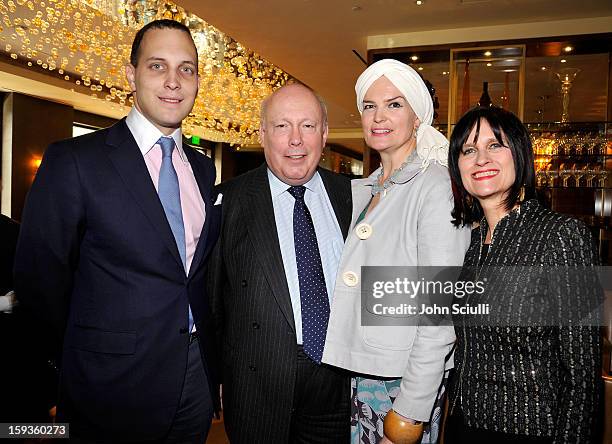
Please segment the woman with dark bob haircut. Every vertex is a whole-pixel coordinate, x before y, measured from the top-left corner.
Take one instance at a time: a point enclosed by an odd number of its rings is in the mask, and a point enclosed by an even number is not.
[[[445,443],[596,443],[600,397],[600,334],[597,326],[573,326],[569,323],[542,321],[545,317],[562,313],[568,299],[574,303],[584,282],[569,270],[597,265],[597,257],[590,231],[583,223],[542,207],[535,198],[533,153],[529,135],[521,121],[512,113],[496,107],[477,107],[467,112],[456,125],[450,138],[449,163],[454,198],[453,223],[458,226],[473,226],[470,246],[466,254],[461,279],[487,282],[487,290],[480,296],[467,296],[463,304],[470,305],[476,300],[488,302],[490,307],[489,322],[452,314],[457,338],[455,353],[455,372],[449,387],[449,413]],[[553,279],[550,274],[554,267],[562,272]],[[525,313],[529,313],[528,322],[516,320]],[[531,274],[538,275],[538,282],[531,278]]]

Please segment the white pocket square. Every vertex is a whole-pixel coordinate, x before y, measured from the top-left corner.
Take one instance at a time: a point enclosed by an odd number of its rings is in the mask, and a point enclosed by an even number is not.
[[[222,201],[222,197],[223,197],[222,193],[219,193],[217,196],[216,201],[214,203],[215,207],[217,205],[221,205]]]

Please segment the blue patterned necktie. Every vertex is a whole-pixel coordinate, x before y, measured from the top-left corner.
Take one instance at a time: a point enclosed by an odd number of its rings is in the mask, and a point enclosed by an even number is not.
[[[166,216],[174,237],[184,269],[186,270],[186,251],[185,234],[180,197],[180,191],[178,177],[172,162],[172,155],[175,145],[174,140],[170,137],[160,137],[157,143],[159,144],[162,150],[162,163],[160,168],[158,186],[158,194]],[[190,307],[189,308],[189,331],[192,332],[193,323],[193,319]]]
[[[329,302],[320,254],[313,222],[309,211],[304,200],[305,186],[292,186],[288,191],[295,199],[293,218],[294,241],[299,283],[301,308],[303,345],[305,354],[318,364],[321,362],[330,312]]]

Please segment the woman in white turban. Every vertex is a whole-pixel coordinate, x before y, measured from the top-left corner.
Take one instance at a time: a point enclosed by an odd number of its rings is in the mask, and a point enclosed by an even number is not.
[[[352,443],[402,442],[437,442],[440,407],[433,408],[439,398],[445,370],[451,367],[450,357],[455,338],[453,326],[424,327],[415,322],[410,326],[362,326],[361,266],[461,266],[470,238],[469,229],[456,228],[451,224],[452,195],[449,175],[446,166],[449,141],[432,127],[433,105],[430,93],[418,73],[399,61],[387,59],[373,64],[362,73],[356,84],[357,104],[361,117],[365,143],[380,154],[381,166],[367,178],[353,181],[353,228],[347,238],[336,281],[323,359],[326,363],[358,373],[352,380]],[[426,431],[421,438],[424,423]]]

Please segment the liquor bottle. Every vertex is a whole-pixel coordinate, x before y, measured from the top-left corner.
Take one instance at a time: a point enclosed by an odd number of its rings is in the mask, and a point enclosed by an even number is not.
[[[484,107],[492,106],[493,104],[488,92],[488,82],[484,80],[483,85],[483,91],[478,103],[479,106],[486,106]]]

